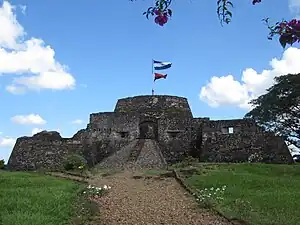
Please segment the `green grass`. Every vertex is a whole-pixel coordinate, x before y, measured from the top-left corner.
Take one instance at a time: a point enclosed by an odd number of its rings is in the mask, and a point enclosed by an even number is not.
[[[82,185],[74,182],[43,175],[36,173],[14,172],[0,171],[0,224],[11,225],[60,225],[69,224],[76,210],[74,203],[79,203],[79,190],[82,190]]]
[[[254,225],[295,225],[300,223],[299,217],[300,199],[300,165],[279,165],[257,164],[197,164],[198,172],[186,176],[185,181],[192,189],[201,189],[215,187],[227,186],[224,196],[224,201],[217,205],[216,209],[227,217],[242,220]]]
[[[167,172],[166,170],[161,170],[157,169],[159,170],[152,169],[148,169],[150,170],[145,170],[141,171],[144,173],[142,174],[149,175],[159,175],[163,174]]]

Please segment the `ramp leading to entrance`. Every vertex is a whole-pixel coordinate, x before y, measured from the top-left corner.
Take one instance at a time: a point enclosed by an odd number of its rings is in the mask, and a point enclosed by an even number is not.
[[[126,168],[147,169],[155,168],[159,169],[161,168],[165,168],[167,164],[160,149],[156,143],[156,140],[150,139],[138,139],[131,142],[127,145],[116,152],[99,163],[99,167],[104,168],[111,168],[122,169]]]

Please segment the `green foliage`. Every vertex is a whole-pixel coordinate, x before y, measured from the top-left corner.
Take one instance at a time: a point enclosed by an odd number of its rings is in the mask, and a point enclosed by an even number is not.
[[[0,169],[4,169],[5,167],[5,161],[4,160],[0,160]]]
[[[275,84],[267,90],[267,93],[255,99],[250,102],[254,107],[250,112],[245,115],[245,118],[250,118],[255,120],[257,124],[261,126],[265,130],[274,132],[283,137],[287,141],[295,146],[300,147],[300,82],[300,74],[288,74],[288,75],[277,77],[275,79]]]
[[[73,170],[82,170],[82,169],[87,167],[87,163],[86,159],[82,156],[77,154],[73,154],[68,156],[67,157],[63,162],[63,166],[66,171]]]
[[[291,47],[294,43],[300,42],[300,19],[293,19],[289,21],[283,20],[281,22],[277,22],[274,26],[269,24],[269,18],[263,19],[266,24],[269,31],[268,39],[272,40],[274,36],[279,36],[279,42],[284,49],[288,43]],[[172,4],[173,0],[154,0],[154,6],[149,7],[147,11],[143,13],[148,20],[150,16],[155,16],[154,22],[162,26],[167,23],[171,16],[172,18],[173,12],[170,8],[171,4]],[[217,0],[217,14],[220,21],[221,25],[230,23],[233,15],[231,11],[233,4],[231,0]],[[255,5],[261,2],[263,0],[251,0],[252,4]],[[135,0],[129,0],[132,1],[137,1]]]
[[[241,221],[246,221],[242,224],[269,225],[292,225],[299,224],[298,212],[300,205],[298,199],[300,199],[300,174],[299,165],[282,165],[260,164],[256,163],[252,164],[244,163],[246,164],[198,164],[197,168],[199,172],[192,174],[184,179],[186,184],[194,190],[197,194],[196,198],[204,200],[207,205],[211,206],[227,217]],[[226,185],[226,191],[219,195],[222,199],[221,201],[206,202],[214,196],[209,190],[213,187],[221,187]],[[206,187],[206,191],[198,193],[196,189],[205,190]]]

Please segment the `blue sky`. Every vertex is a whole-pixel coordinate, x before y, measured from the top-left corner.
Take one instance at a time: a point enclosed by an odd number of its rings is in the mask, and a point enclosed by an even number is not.
[[[251,5],[251,0],[234,1],[233,20],[230,25],[221,26],[216,15],[216,1],[174,1],[172,8],[174,12],[172,19],[162,28],[155,24],[152,19],[148,20],[141,14],[154,2],[147,0],[132,2],[128,0],[106,1],[92,0],[88,1],[54,0],[12,0],[8,2],[0,1],[0,101],[1,105],[0,128],[0,158],[8,159],[15,139],[20,136],[28,136],[40,130],[59,130],[64,137],[72,136],[77,130],[86,127],[91,112],[112,111],[118,98],[139,95],[151,94],[152,82],[151,59],[173,62],[173,67],[167,71],[169,77],[165,80],[157,80],[155,87],[156,94],[177,95],[187,97],[195,117],[209,117],[213,119],[241,118],[249,108],[247,104],[248,100],[263,93],[266,88],[271,85],[274,76],[290,72],[300,72],[300,65],[296,60],[300,53],[298,47],[283,50],[276,40],[272,41],[267,40],[268,31],[261,21],[264,17],[270,17],[274,22],[283,18],[290,19],[296,16],[300,5],[300,1],[265,0],[255,6]]]

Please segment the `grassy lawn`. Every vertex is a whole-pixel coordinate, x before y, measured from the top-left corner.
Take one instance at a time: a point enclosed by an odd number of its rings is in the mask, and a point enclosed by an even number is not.
[[[224,196],[224,200],[215,206],[217,210],[228,217],[245,221],[253,225],[293,225],[300,224],[299,212],[300,204],[300,165],[277,165],[255,164],[219,164],[215,165],[211,164],[197,164],[196,167],[198,171],[191,174],[186,173],[185,180],[188,185],[193,189],[216,188],[226,185],[227,187]]]
[[[42,175],[37,173],[13,172],[0,171],[0,224],[9,225],[59,225],[70,224],[72,218],[76,209],[76,204],[78,201],[79,192],[83,187],[81,184],[70,181]]]

